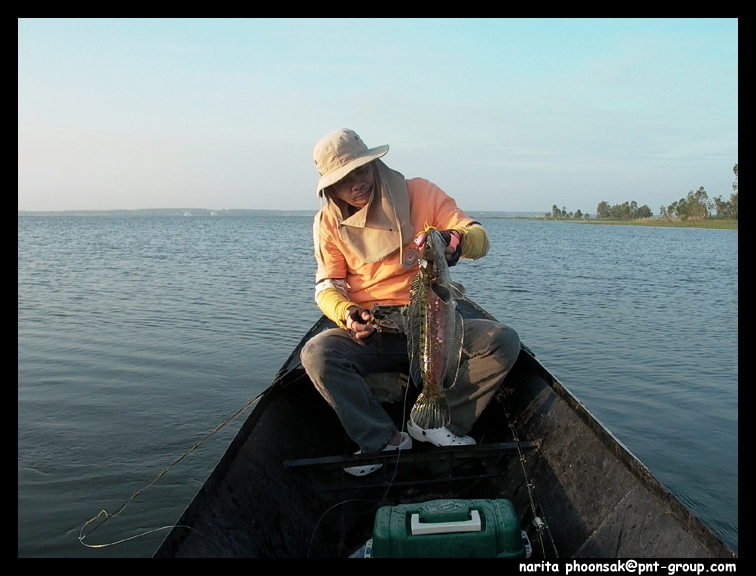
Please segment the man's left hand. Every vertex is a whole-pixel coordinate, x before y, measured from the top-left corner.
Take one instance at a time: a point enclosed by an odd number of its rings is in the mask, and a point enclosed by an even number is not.
[[[455,230],[444,230],[439,233],[445,241],[447,245],[445,249],[445,256],[449,266],[454,266],[458,262],[462,252],[462,241],[461,234]]]
[[[355,307],[351,307],[346,311],[345,322],[345,326],[350,335],[357,341],[361,343],[366,343],[373,334],[375,330],[375,326],[371,324],[372,315],[370,311],[366,309],[360,309]]]

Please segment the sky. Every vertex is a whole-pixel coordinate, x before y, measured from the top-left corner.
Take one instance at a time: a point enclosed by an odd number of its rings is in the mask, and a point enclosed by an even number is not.
[[[18,19],[18,209],[34,211],[171,208],[313,210],[321,206],[314,192],[318,178],[311,154],[316,141],[337,127],[354,129],[368,146],[390,145],[385,163],[408,178],[423,177],[443,188],[466,211],[549,212],[553,206],[595,214],[598,203],[647,205],[653,213],[703,186],[710,198],[732,194],[733,168],[738,161],[738,19]]]

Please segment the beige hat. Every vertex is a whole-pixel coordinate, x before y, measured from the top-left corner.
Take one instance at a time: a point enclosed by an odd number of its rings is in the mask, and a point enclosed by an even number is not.
[[[317,187],[316,193],[318,197],[324,189],[338,182],[354,170],[368,163],[385,155],[389,149],[389,145],[383,145],[369,150],[355,132],[349,129],[338,129],[328,134],[319,141],[315,146],[313,154],[315,164],[318,170],[320,177]]]

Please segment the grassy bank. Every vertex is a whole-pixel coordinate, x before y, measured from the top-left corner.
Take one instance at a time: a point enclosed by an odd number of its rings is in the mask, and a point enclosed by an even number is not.
[[[696,220],[666,220],[659,218],[654,218],[630,220],[602,220],[592,219],[586,220],[582,219],[574,220],[568,219],[558,220],[548,217],[534,217],[535,220],[550,220],[569,223],[582,224],[625,225],[666,227],[704,228],[715,229],[725,229],[738,230],[738,220],[724,220],[718,219]]]
[[[721,220],[717,219],[697,220],[666,220],[659,218],[648,218],[650,219],[630,220],[584,220],[580,222],[591,224],[616,224],[627,225],[650,226],[678,227],[695,228],[726,229],[738,230],[738,220]]]

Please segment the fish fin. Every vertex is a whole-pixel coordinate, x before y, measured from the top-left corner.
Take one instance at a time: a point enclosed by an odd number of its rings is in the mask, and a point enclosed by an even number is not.
[[[422,289],[422,281],[419,273],[413,277],[410,288],[410,302],[407,311],[407,331],[409,366],[409,374],[416,387],[422,387],[421,361],[420,354],[420,344],[422,337],[422,317],[423,311],[420,305],[420,299],[419,294]]]
[[[432,284],[431,287],[432,290],[439,299],[444,303],[448,305],[453,300],[454,296],[453,290],[443,285],[436,284]]]
[[[409,357],[409,375],[411,380],[416,387],[422,389],[422,380],[421,365],[419,355],[415,353],[411,353]]]
[[[455,324],[451,341],[448,350],[448,357],[442,382],[443,389],[447,389],[452,387],[456,384],[463,346],[464,334],[464,321],[459,311],[455,311]]]
[[[450,285],[452,291],[452,295],[454,299],[458,299],[463,297],[466,291],[464,287],[461,283],[452,281]]]
[[[427,398],[421,393],[418,397],[410,413],[410,419],[423,429],[439,428],[447,426],[451,420],[451,415],[449,406],[445,397],[441,396],[431,399]]]

